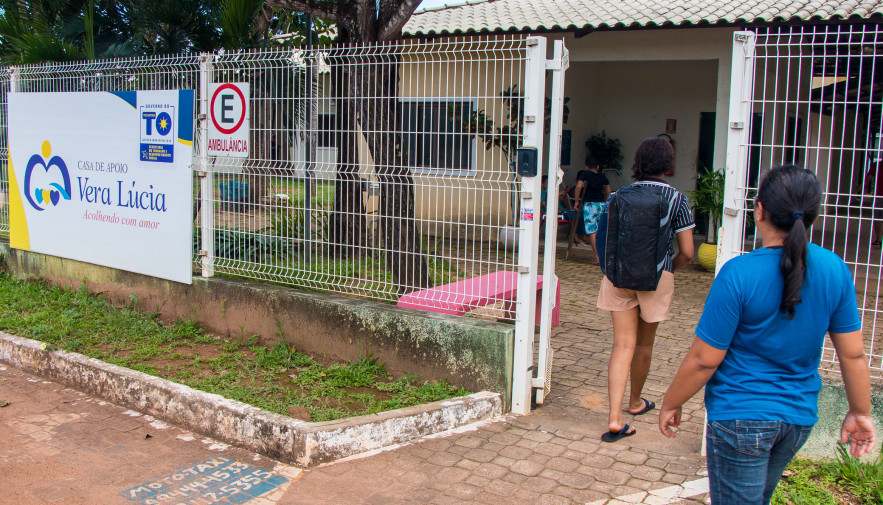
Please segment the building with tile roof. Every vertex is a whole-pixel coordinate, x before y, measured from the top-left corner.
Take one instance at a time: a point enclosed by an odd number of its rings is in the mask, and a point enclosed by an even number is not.
[[[613,188],[629,183],[633,152],[644,138],[665,132],[676,141],[676,167],[669,181],[682,192],[695,188],[697,174],[704,168],[722,170],[726,166],[730,95],[734,80],[731,74],[735,33],[741,30],[788,30],[809,26],[879,25],[883,17],[883,1],[761,1],[685,0],[680,2],[646,0],[467,0],[465,4],[417,12],[405,27],[406,37],[450,40],[479,37],[497,38],[514,34],[539,35],[564,42],[569,51],[570,67],[565,77],[569,116],[564,126],[566,145],[561,167],[565,172],[565,183],[572,185],[587,153],[585,142],[590,135],[603,131],[622,142],[624,171],[610,176]],[[869,77],[868,65],[861,80],[873,83],[843,83],[845,67],[835,68],[839,59],[829,57],[823,65],[794,66],[788,77],[770,76],[766,85],[790,87],[791,98],[837,92],[839,96],[854,95],[859,88],[883,91],[883,59],[877,59],[880,70]],[[778,135],[780,143],[786,129],[806,131],[802,146],[841,142],[835,134],[825,141],[818,113],[794,102],[762,117],[755,113],[757,125],[764,125],[765,135]],[[830,146],[836,157],[808,156],[793,159],[813,168],[824,182],[841,185],[832,193],[855,190],[842,186],[860,178],[864,160],[842,161],[839,146]],[[881,132],[879,108],[871,108],[860,121],[849,115],[836,118],[837,124],[855,123],[860,130],[844,134],[842,138],[873,138]],[[755,173],[783,158],[787,148],[779,148],[776,155],[756,162]],[[860,49],[883,55],[883,46]]]
[[[447,7],[418,11],[404,28],[407,35],[420,36],[521,32],[527,33],[633,29],[657,27],[719,27],[791,22],[810,22],[866,19],[883,15],[883,1],[769,1],[685,0],[678,2],[653,0],[468,0]]]

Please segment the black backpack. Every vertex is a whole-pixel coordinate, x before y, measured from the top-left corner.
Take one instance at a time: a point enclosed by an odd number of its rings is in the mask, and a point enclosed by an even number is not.
[[[615,287],[643,291],[655,291],[662,274],[664,264],[669,254],[674,206],[675,200],[666,198],[663,191],[666,187],[655,184],[634,184],[619,189],[610,199],[599,224],[598,242],[603,244],[599,249],[603,272]]]

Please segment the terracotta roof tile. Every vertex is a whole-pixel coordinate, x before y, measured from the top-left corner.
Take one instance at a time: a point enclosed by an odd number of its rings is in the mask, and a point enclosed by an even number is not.
[[[424,11],[413,16],[405,28],[405,33],[414,35],[451,34],[475,32],[534,31],[625,26],[636,27],[670,24],[688,26],[702,23],[723,24],[817,19],[826,20],[832,19],[863,18],[883,15],[883,0],[852,0],[848,1],[814,0],[779,1],[759,0],[730,1],[724,0],[682,0],[676,4],[670,0],[467,0],[469,4]]]

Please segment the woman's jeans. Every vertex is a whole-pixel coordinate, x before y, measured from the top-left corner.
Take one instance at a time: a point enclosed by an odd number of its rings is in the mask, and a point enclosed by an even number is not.
[[[711,501],[713,505],[765,505],[769,502],[785,468],[810,435],[813,426],[800,426],[777,421],[762,421],[738,420],[734,421],[709,421],[707,425],[707,462],[709,477]]]

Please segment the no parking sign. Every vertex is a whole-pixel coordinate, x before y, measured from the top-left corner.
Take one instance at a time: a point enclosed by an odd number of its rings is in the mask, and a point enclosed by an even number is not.
[[[249,102],[250,96],[249,83],[216,83],[209,85],[209,117],[207,154],[214,156],[239,157],[243,158],[248,157],[249,127]]]

